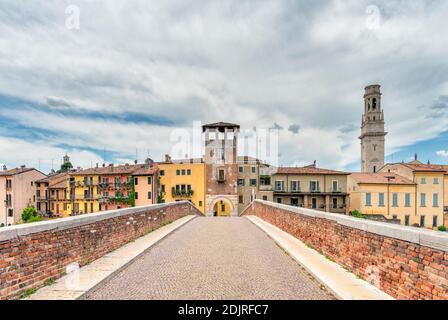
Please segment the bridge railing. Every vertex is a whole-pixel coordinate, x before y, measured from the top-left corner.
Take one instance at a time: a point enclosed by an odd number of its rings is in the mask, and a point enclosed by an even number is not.
[[[242,215],[254,215],[280,228],[333,260],[340,265],[375,285],[388,294],[398,299],[448,299],[448,233],[361,219],[349,216],[295,207],[260,200],[256,200],[243,211]]]
[[[26,292],[41,287],[51,279],[57,279],[65,274],[67,266],[75,263],[83,266],[136,239],[168,223],[188,215],[203,215],[200,211],[187,201],[178,202],[122,209],[89,214],[41,222],[5,227],[0,229],[0,300],[16,298]]]

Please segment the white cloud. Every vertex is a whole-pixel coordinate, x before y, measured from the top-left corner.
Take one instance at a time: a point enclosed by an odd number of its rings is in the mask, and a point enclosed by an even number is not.
[[[441,157],[448,157],[448,150],[440,150],[436,152],[437,155]]]
[[[382,16],[380,27],[373,30],[366,28],[366,9],[372,1],[344,0],[302,2],[292,1],[193,1],[148,1],[144,0],[122,1],[117,5],[111,1],[65,1],[55,0],[35,1],[15,0],[3,4],[0,20],[0,86],[2,93],[45,103],[49,100],[57,109],[82,107],[95,112],[133,112],[170,118],[184,126],[189,126],[192,120],[238,122],[245,128],[269,128],[274,123],[284,128],[301,128],[298,135],[283,129],[280,136],[281,164],[309,163],[316,159],[319,165],[342,169],[359,158],[359,130],[340,132],[341,128],[359,127],[363,105],[362,98],[364,85],[378,82],[382,84],[387,136],[387,154],[395,152],[404,146],[435,137],[448,127],[448,118],[426,118],[427,110],[416,106],[428,106],[440,96],[448,94],[448,47],[446,39],[448,5],[447,1],[375,1]],[[152,156],[157,159],[170,150],[169,137],[172,128],[150,124],[138,124],[107,120],[86,120],[78,116],[64,116],[50,112],[15,110],[14,120],[23,125],[61,132],[58,136],[27,145],[35,156],[44,147],[56,153],[65,151],[53,146],[62,143],[134,154],[137,147],[141,153],[149,149]],[[81,13],[80,30],[72,32],[65,27],[65,7],[69,4],[78,5]],[[13,155],[5,163],[27,162],[20,155],[19,144],[16,150],[5,144],[11,138],[1,137],[0,150],[8,149]],[[81,163],[86,164],[94,157],[90,154]]]

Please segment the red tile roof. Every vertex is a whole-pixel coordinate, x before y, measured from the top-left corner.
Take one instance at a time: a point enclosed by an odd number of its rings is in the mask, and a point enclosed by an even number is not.
[[[138,164],[136,165],[128,165],[108,166],[104,167],[92,168],[70,173],[70,175],[74,176],[95,175],[131,175],[138,171],[143,173],[144,171],[149,172],[155,169],[149,165],[145,164]]]
[[[345,172],[326,169],[317,168],[313,167],[280,167],[278,168],[277,169],[276,174],[293,174],[314,175],[349,175],[350,173]]]
[[[405,165],[415,171],[432,172],[446,172],[448,175],[448,165],[444,165],[424,164],[416,164],[406,163]]]
[[[38,171],[37,170],[33,168],[16,168],[12,169],[4,171],[0,171],[0,176],[8,176],[20,174],[34,170]]]
[[[382,173],[353,173],[349,176],[352,178],[358,183],[365,184],[392,184],[396,185],[400,184],[407,185],[416,185],[413,181],[401,176],[394,173],[386,173],[380,172]],[[391,177],[390,182],[388,182],[388,177]]]

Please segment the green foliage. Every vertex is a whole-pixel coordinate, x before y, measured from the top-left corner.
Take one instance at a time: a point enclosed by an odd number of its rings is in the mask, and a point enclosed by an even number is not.
[[[164,197],[164,193],[160,187],[159,188],[159,189],[157,197],[157,202],[158,204],[163,203],[165,202]],[[156,185],[160,186],[160,177],[158,177],[158,184]]]
[[[438,229],[439,231],[446,232],[447,230],[448,229],[444,226],[439,226]]]
[[[5,225],[6,224],[2,223],[1,222],[0,227],[4,227]]]
[[[353,210],[355,211],[351,211],[350,214],[350,215],[354,217],[363,219],[367,219],[367,216],[363,214],[357,210]]]
[[[38,216],[37,210],[33,207],[28,207],[24,209],[22,213],[22,218],[23,222],[28,223],[41,221],[42,219],[42,218],[39,214]]]
[[[71,163],[72,162],[67,162],[61,165],[61,169],[56,172],[61,173],[67,172],[74,167],[73,166]]]
[[[20,296],[20,299],[24,299],[27,298],[33,294],[38,290],[34,288],[28,288],[30,289],[26,289]]]
[[[54,284],[56,282],[54,278],[50,278],[46,280],[44,284],[45,286],[49,286]]]

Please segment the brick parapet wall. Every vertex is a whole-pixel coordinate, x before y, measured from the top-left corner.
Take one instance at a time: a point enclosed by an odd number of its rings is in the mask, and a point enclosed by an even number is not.
[[[347,216],[288,206],[257,200],[244,210],[243,215],[254,215],[276,226],[317,250],[337,263],[364,279],[374,279],[375,274],[379,275],[377,284],[381,290],[398,299],[439,299],[448,300],[448,234],[440,232],[379,222],[370,221]]]
[[[19,297],[26,289],[38,288],[44,285],[47,280],[59,278],[65,274],[66,266],[72,263],[78,263],[83,266],[132,241],[146,234],[159,227],[188,215],[201,215],[200,211],[186,201],[173,203],[154,205],[103,212],[36,223],[0,228],[0,299],[10,299]]]

